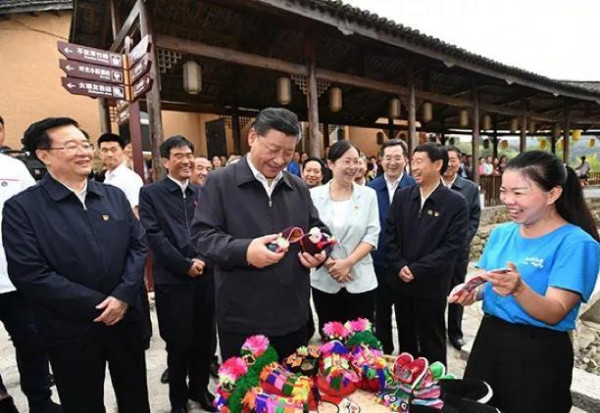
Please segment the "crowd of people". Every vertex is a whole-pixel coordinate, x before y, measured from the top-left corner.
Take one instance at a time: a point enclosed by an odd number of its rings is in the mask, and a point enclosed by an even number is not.
[[[168,174],[159,181],[147,184],[132,170],[126,142],[117,134],[103,134],[93,143],[72,118],[48,118],[35,122],[22,134],[25,149],[45,165],[47,172],[36,185],[23,163],[0,153],[0,206],[2,214],[2,249],[0,253],[0,317],[14,343],[22,388],[32,412],[104,412],[104,369],[109,368],[119,412],[150,412],[145,354],[152,331],[144,276],[147,260],[151,257],[159,334],[166,344],[170,411],[187,412],[190,399],[207,411],[216,411],[208,384],[218,350],[222,360],[238,355],[247,336],[264,334],[282,358],[309,342],[326,322],[365,318],[371,320],[385,353],[404,352],[447,364],[447,342],[459,349],[465,344],[461,324],[463,307],[482,300],[484,314],[464,376],[486,381],[494,391],[490,404],[505,412],[569,412],[573,351],[568,332],[574,329],[579,306],[591,297],[600,266],[600,244],[595,222],[585,203],[576,173],[553,155],[539,151],[524,152],[513,159],[482,160],[480,173],[502,175],[501,197],[512,221],[494,228],[479,263],[481,285],[470,291],[464,290],[471,241],[477,232],[481,213],[478,188],[470,179],[470,159],[456,148],[429,142],[417,146],[410,154],[403,139],[385,140],[376,156],[366,157],[355,144],[341,139],[326,149],[325,160],[296,151],[300,134],[298,117],[285,108],[266,108],[257,115],[248,134],[249,152],[244,156],[196,156],[194,144],[184,136],[171,136],[160,145],[161,163]],[[335,237],[336,242],[322,251],[305,249],[298,244],[275,248],[280,233],[291,226]],[[0,379],[0,412],[17,412]],[[103,163],[104,174],[91,173],[96,153]],[[52,381],[56,383],[61,405],[50,400]],[[394,348],[392,311],[396,319],[399,348]],[[312,297],[318,321],[314,326],[310,303]],[[4,122],[0,117],[0,146],[3,140]]]

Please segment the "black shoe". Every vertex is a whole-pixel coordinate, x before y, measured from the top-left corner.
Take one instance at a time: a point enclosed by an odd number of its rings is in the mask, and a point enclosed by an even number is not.
[[[13,397],[9,396],[0,400],[0,413],[19,413],[19,412],[14,403]]]
[[[185,407],[181,407],[173,408],[171,409],[171,413],[186,413],[188,412],[187,407],[183,406]]]
[[[211,362],[210,367],[210,374],[213,378],[218,379],[218,371],[220,366],[217,360],[215,360]]]
[[[202,409],[207,412],[218,412],[215,406],[214,408],[213,402],[216,397],[207,390],[199,395],[191,396],[190,399],[200,404]]]
[[[162,374],[160,378],[160,382],[163,384],[167,384],[169,381],[169,370],[167,367]]]
[[[462,337],[460,338],[449,338],[450,343],[455,349],[460,350],[466,343]]]

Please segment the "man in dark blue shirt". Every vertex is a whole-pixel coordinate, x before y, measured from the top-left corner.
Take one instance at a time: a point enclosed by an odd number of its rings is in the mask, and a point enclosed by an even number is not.
[[[140,294],[146,247],[141,228],[123,192],[117,188],[86,180],[91,171],[93,146],[85,137],[74,120],[67,118],[48,118],[31,125],[24,134],[23,143],[29,152],[36,155],[47,167],[49,173],[37,184],[7,201],[3,211],[2,232],[11,280],[18,290],[30,298],[33,304],[40,334],[47,349],[64,413],[104,412],[103,393],[105,369],[108,362],[119,410],[123,412],[149,412],[145,365]]]
[[[188,398],[198,402],[205,411],[217,411],[211,404],[215,397],[208,392],[209,366],[212,353],[211,343],[214,329],[214,286],[212,274],[208,272],[205,261],[201,259],[191,239],[190,230],[198,197],[198,187],[190,182],[194,163],[194,145],[182,136],[172,136],[160,145],[160,150],[164,165],[169,174],[163,180],[140,189],[140,217],[147,234],[149,244],[154,256],[154,276],[156,305],[160,333],[167,345],[169,377],[169,394],[172,412],[186,412]]]

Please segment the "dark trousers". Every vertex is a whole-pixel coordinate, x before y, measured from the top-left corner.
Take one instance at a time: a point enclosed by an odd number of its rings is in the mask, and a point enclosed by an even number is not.
[[[19,370],[21,389],[27,397],[30,412],[42,411],[48,407],[51,395],[49,377],[49,368],[47,355],[42,345],[42,341],[38,334],[31,304],[23,295],[15,291],[0,295],[0,318],[11,338],[15,347],[17,364]]]
[[[142,315],[135,310],[130,308],[123,320],[110,328],[102,324],[94,324],[86,335],[71,338],[49,344],[47,349],[64,413],[104,413],[104,387],[105,371],[107,362],[116,398],[119,412],[150,413],[149,407],[143,334],[143,324]]]
[[[400,352],[408,352],[415,357],[422,356],[428,359],[430,363],[439,361],[446,365],[446,332],[444,316],[446,304],[446,298],[436,299],[417,298],[396,293],[394,303],[400,348]]]
[[[209,381],[210,363],[214,353],[213,349],[214,325],[214,282],[211,274],[204,278],[198,277],[185,284],[155,285],[155,293],[157,314],[160,334],[167,344],[167,363],[169,371],[169,397],[172,408],[186,407],[188,399],[198,400],[199,396],[205,392]]]
[[[306,339],[306,326],[294,332],[280,336],[268,336],[270,343],[277,352],[278,356],[282,360],[294,352],[299,347],[305,345]],[[243,344],[248,337],[254,335],[251,333],[241,333],[226,331],[218,327],[219,342],[221,351],[221,356],[223,361],[235,356],[240,356],[240,351]]]
[[[392,309],[394,301],[395,292],[387,284],[386,280],[392,270],[378,266],[374,266],[378,281],[378,286],[376,290],[375,307],[375,334],[382,343],[384,354],[392,354],[394,351],[394,347],[392,329]]]
[[[448,337],[452,339],[463,339],[462,327],[463,306],[458,304],[448,304],[447,326],[448,332]],[[468,251],[457,259],[452,276],[450,290],[455,287],[455,286],[464,282],[467,271],[469,255]]]
[[[368,319],[372,322],[374,317],[375,295],[375,290],[356,294],[349,293],[345,288],[334,294],[325,293],[312,287],[312,295],[319,322],[319,330],[322,331],[324,324],[331,321],[339,321],[343,323],[349,320],[354,320],[358,318],[364,318]]]
[[[475,340],[465,373],[465,378],[484,380],[493,388],[494,395],[490,403],[505,413],[525,413],[533,412],[556,413],[566,413],[570,411],[572,403],[570,390],[574,357],[571,341],[566,332],[559,332],[544,328],[512,324],[491,316],[484,316]]]

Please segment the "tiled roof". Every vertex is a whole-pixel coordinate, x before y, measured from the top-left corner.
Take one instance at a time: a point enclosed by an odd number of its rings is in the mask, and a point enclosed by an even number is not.
[[[73,4],[72,0],[2,0],[0,3],[0,14],[22,13],[27,12],[35,12],[55,10],[73,9]]]

